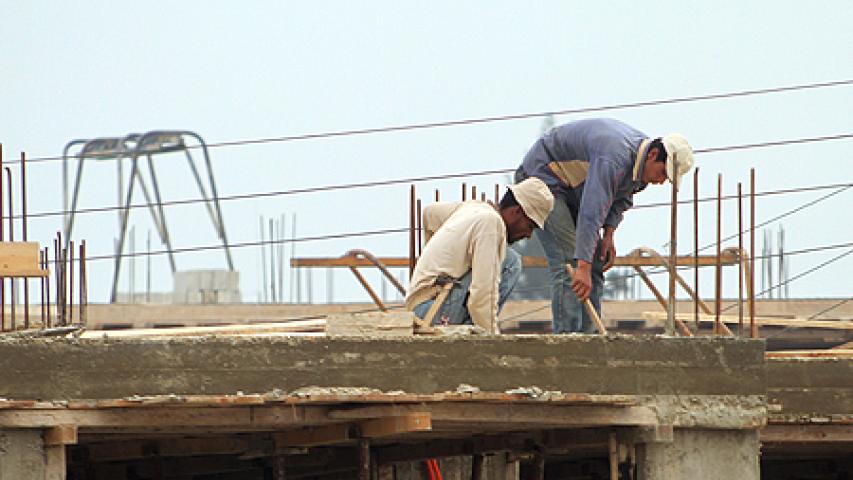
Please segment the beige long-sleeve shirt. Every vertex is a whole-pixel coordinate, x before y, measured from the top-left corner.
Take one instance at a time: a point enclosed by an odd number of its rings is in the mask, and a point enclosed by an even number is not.
[[[500,275],[500,270],[506,251],[506,227],[499,213],[488,203],[477,201],[462,202],[441,202],[429,205],[423,209],[423,224],[425,239],[425,246],[415,268],[406,297],[406,307],[412,309],[419,304],[436,296],[439,290],[434,284],[437,277],[443,273],[457,279],[471,270],[472,276],[467,307],[473,322],[491,332],[496,332]]]

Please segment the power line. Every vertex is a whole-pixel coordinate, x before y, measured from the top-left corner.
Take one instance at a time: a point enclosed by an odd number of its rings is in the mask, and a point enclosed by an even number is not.
[[[250,145],[330,138],[448,127],[517,120],[557,115],[564,115],[597,112],[684,103],[788,92],[831,87],[845,86],[853,84],[853,79],[822,82],[720,93],[690,96],[589,107],[517,114],[504,115],[417,124],[407,124],[395,126],[333,131],[305,134],[211,143],[206,146],[210,148]],[[26,161],[33,163],[61,160],[62,156],[35,157]],[[200,148],[200,146],[191,146],[190,148]],[[20,163],[20,161],[11,161],[10,163]]]
[[[337,184],[269,192],[258,192],[225,196],[220,196],[218,201],[229,201],[262,198],[340,190],[364,188],[460,178],[506,174],[514,172],[514,168],[435,175],[353,183]],[[782,140],[769,142],[727,146],[695,151],[695,153],[712,153],[742,149],[747,149],[833,140],[844,138],[853,138],[853,133],[849,134]],[[162,207],[208,202],[212,199],[196,198],[161,202]],[[75,214],[84,214],[109,211],[122,210],[122,206],[110,206],[106,207],[95,207],[77,210]],[[29,213],[28,218],[40,218],[64,215],[72,212],[66,210]],[[128,209],[149,208],[159,206],[155,203],[129,204]],[[804,191],[815,187],[809,187],[805,189],[790,189],[791,192]],[[717,197],[702,198],[703,202],[713,200]],[[669,205],[669,203],[649,204],[657,206]],[[639,205],[632,208],[648,208],[648,206]],[[727,196],[726,199],[737,198],[736,196]],[[690,203],[689,199],[678,203]],[[768,191],[757,195],[768,195]],[[853,185],[848,183],[839,185]]]

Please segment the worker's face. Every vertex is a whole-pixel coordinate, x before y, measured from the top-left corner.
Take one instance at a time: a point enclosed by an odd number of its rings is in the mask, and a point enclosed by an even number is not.
[[[666,167],[666,162],[660,162],[656,161],[657,157],[661,152],[658,148],[652,148],[647,155],[643,173],[642,180],[644,183],[661,184],[667,180]]]
[[[510,244],[522,239],[530,237],[537,226],[524,212],[520,206],[513,206],[511,209],[510,220],[507,224],[507,240]]]

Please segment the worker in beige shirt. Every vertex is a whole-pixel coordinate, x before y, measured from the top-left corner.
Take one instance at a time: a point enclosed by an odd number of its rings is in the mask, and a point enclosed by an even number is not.
[[[537,178],[531,178],[510,187],[497,208],[486,202],[476,201],[435,203],[424,208],[423,215],[425,246],[413,272],[406,298],[406,307],[423,319],[439,293],[440,287],[435,282],[441,275],[453,278],[454,286],[432,320],[432,324],[476,324],[491,333],[497,333],[497,315],[521,274],[521,257],[513,250],[507,248],[507,244],[530,236],[535,228],[541,228],[553,205],[553,196],[545,183]]]

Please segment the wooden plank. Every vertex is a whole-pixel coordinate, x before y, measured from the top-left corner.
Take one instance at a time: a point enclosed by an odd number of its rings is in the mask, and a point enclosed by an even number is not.
[[[297,446],[306,447],[329,445],[351,441],[357,439],[357,432],[352,423],[340,423],[336,424],[306,428],[273,434],[273,439],[275,450]]]
[[[273,439],[276,451],[284,448],[297,446],[302,447],[310,447],[343,443],[363,438],[378,438],[413,432],[426,431],[431,430],[431,422],[429,413],[417,412],[409,414],[397,416],[371,419],[355,423],[342,423],[306,428],[273,434]]]
[[[184,327],[162,328],[136,329],[97,331],[86,331],[81,338],[123,338],[165,336],[189,336],[212,335],[248,335],[278,333],[305,332],[321,332],[325,330],[326,320],[322,319],[297,321],[274,323],[232,325],[201,327]]]
[[[761,442],[768,443],[773,442],[784,443],[788,442],[795,443],[820,443],[853,442],[853,425],[768,425],[760,430],[760,438]]]
[[[405,433],[423,431],[428,431],[432,429],[431,417],[429,413],[425,412],[416,412],[409,415],[378,418],[365,421],[359,422],[358,427],[360,432],[364,437],[373,438],[378,438]]]
[[[464,403],[448,404],[443,402],[434,404],[369,406],[347,409],[333,409],[328,412],[329,419],[349,420],[397,416],[420,412],[430,413],[432,422],[487,423],[500,423],[509,427],[513,424],[579,426],[636,425],[657,425],[658,421],[657,415],[651,408],[639,406],[627,407],[583,406],[570,406],[528,403],[522,404]]]
[[[823,328],[843,330],[853,330],[853,322],[847,321],[819,320],[807,320],[804,318],[782,318],[761,316],[756,316],[755,320],[757,324],[764,326],[798,327],[803,328]],[[647,311],[642,313],[643,319],[649,321],[659,321],[666,318],[666,312]],[[734,324],[738,323],[739,319],[736,315],[721,315],[721,321],[730,324]],[[691,321],[694,317],[693,313],[680,313],[675,316],[684,321]],[[714,317],[700,314],[699,319],[701,323],[714,322]]]
[[[853,349],[828,349],[826,350],[795,350],[768,352],[764,353],[766,358],[853,358]]]
[[[331,336],[356,336],[389,337],[412,336],[415,317],[412,312],[372,312],[361,314],[338,314],[328,316],[326,320],[326,335]]]
[[[41,270],[39,267],[39,244],[36,242],[0,242],[0,277],[40,277],[47,276],[47,270]]]
[[[59,425],[57,426],[46,429],[43,436],[44,445],[49,446],[76,444],[78,439],[78,429],[76,425]]]
[[[290,427],[304,425],[330,423],[325,414],[329,408],[323,406],[278,405],[274,406],[242,406],[229,408],[213,407],[190,408],[186,407],[119,408],[105,409],[10,410],[0,411],[0,426],[7,428],[44,428],[70,424],[76,425],[80,428],[133,428],[141,430],[152,430],[170,428],[177,430],[190,427],[201,427],[219,430]]]

